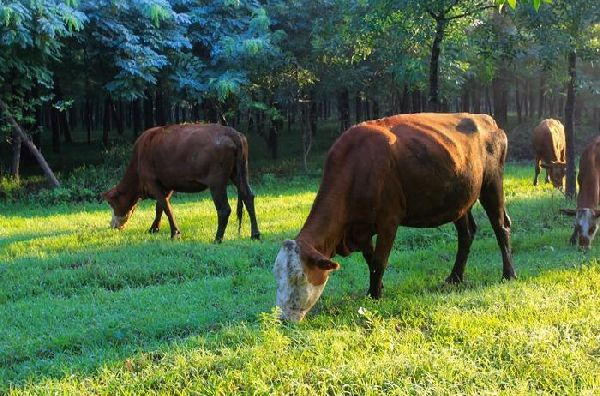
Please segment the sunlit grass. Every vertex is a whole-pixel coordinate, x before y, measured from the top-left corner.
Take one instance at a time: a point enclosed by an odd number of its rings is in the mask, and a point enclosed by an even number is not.
[[[572,205],[548,185],[532,186],[532,166],[509,165],[505,185],[508,212],[513,220],[512,242],[519,281],[501,282],[501,258],[490,226],[479,204],[474,213],[480,228],[472,248],[463,286],[443,286],[443,280],[453,265],[457,239],[452,225],[431,229],[400,229],[385,278],[384,299],[375,302],[365,297],[369,277],[360,253],[340,260],[342,268],[333,274],[320,302],[301,325],[280,325],[270,312],[274,304],[275,285],[270,268],[282,240],[296,235],[310,209],[319,181],[315,176],[281,180],[270,175],[255,181],[257,211],[263,241],[251,242],[247,216],[240,236],[233,215],[222,245],[213,245],[217,216],[208,194],[181,194],[173,199],[175,215],[183,235],[182,241],[170,241],[167,221],[158,235],[146,233],[154,216],[153,202],[143,201],[124,231],[109,230],[110,212],[105,204],[64,205],[44,208],[0,203],[0,390],[18,393],[99,394],[163,392],[188,394],[275,393],[312,394],[449,394],[514,393],[597,394],[600,390],[600,266],[597,246],[585,255],[568,245],[572,219],[559,215],[558,208]],[[235,192],[230,190],[230,203],[235,208]]]

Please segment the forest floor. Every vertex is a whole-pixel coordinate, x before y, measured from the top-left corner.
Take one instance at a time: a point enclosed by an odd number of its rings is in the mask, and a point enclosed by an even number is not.
[[[252,178],[263,241],[250,241],[247,216],[240,236],[233,217],[222,245],[212,245],[217,217],[208,194],[179,194],[173,198],[174,212],[184,237],[171,242],[166,222],[158,235],[147,233],[155,211],[152,201],[143,201],[124,231],[109,230],[110,212],[106,204],[86,203],[44,206],[0,201],[0,393],[29,394],[234,394],[506,394],[546,393],[559,394],[598,394],[600,390],[600,246],[584,254],[568,244],[573,219],[559,215],[559,207],[573,206],[547,184],[532,187],[532,165],[508,164],[505,179],[506,207],[513,221],[512,244],[518,281],[501,282],[501,258],[491,227],[478,203],[473,212],[480,227],[471,251],[463,285],[449,286],[442,284],[453,264],[457,240],[452,224],[433,229],[399,229],[384,281],[384,298],[376,302],[365,296],[368,285],[367,267],[360,254],[338,259],[342,268],[332,275],[320,301],[301,324],[280,324],[273,313],[276,286],[271,269],[282,240],[294,237],[306,218],[318,187],[319,173],[285,178],[265,165],[262,174]]]

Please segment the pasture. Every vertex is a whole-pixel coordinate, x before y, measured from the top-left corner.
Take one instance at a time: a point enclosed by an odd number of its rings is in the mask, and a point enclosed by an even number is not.
[[[319,182],[317,175],[282,179],[271,174],[251,179],[263,241],[251,242],[247,215],[239,236],[233,215],[222,245],[212,245],[217,218],[209,194],[179,194],[171,201],[183,235],[180,241],[170,241],[166,222],[158,235],[147,232],[154,215],[154,202],[143,201],[124,231],[109,230],[110,212],[106,204],[91,203],[48,206],[0,202],[0,392],[12,394],[131,394],[154,393],[181,394],[524,394],[528,393],[593,394],[600,392],[600,266],[598,245],[585,254],[568,245],[572,219],[559,215],[559,207],[575,207],[547,184],[532,187],[533,165],[509,164],[505,178],[506,207],[513,221],[512,238],[514,264],[519,278],[513,282],[501,282],[501,258],[491,227],[478,203],[474,212],[479,228],[461,286],[447,286],[442,283],[453,265],[457,239],[452,224],[436,229],[399,229],[384,281],[384,298],[376,302],[366,297],[369,271],[360,254],[338,259],[342,268],[332,275],[321,299],[303,323],[280,324],[273,312],[276,285],[270,269],[282,241],[295,236],[309,212]],[[235,207],[235,192],[230,188],[230,204]]]

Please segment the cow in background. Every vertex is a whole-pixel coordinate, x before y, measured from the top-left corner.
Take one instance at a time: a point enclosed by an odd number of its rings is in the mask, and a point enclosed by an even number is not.
[[[561,209],[562,213],[576,217],[575,221],[574,230],[570,238],[570,243],[574,245],[578,244],[581,249],[589,250],[598,229],[597,221],[600,216],[600,212],[597,208],[600,201],[600,136],[599,136],[586,146],[580,158],[578,180],[579,188],[579,192],[577,196],[577,206],[576,210],[570,209]]]
[[[489,218],[502,254],[504,279],[516,278],[512,262],[510,246],[510,220],[505,211],[503,185],[503,171],[507,149],[507,137],[489,115],[421,113],[400,115],[362,123],[350,128],[339,137],[328,153],[321,184],[307,220],[294,240],[285,241],[276,258],[273,271],[278,283],[276,303],[281,309],[283,318],[300,321],[320,297],[331,271],[340,268],[331,258],[337,254],[344,256],[360,250],[368,265],[370,281],[369,294],[376,299],[381,297],[383,285],[382,280],[398,227],[436,227],[453,221],[458,235],[458,250],[454,266],[446,281],[450,283],[461,282],[471,245],[477,228],[471,210],[478,198]],[[374,235],[378,236],[374,247],[372,241]]]
[[[122,180],[114,187],[102,195],[113,209],[111,227],[122,229],[130,218],[139,200],[145,198],[154,198],[156,202],[156,217],[150,228],[151,234],[159,231],[163,211],[167,216],[170,226],[172,240],[179,237],[181,233],[175,221],[169,199],[174,191],[185,192],[199,192],[209,188],[218,213],[218,226],[214,242],[221,243],[231,211],[227,195],[227,186],[230,179],[237,188],[238,193],[237,214],[240,229],[244,204],[251,219],[251,239],[259,239],[260,235],[256,218],[254,204],[254,195],[248,183],[248,145],[245,137],[234,129],[216,124],[186,124],[151,128],[138,137],[134,145],[132,157]]]
[[[547,119],[542,121],[534,130],[533,137],[533,145],[535,153],[535,169],[534,186],[537,186],[538,178],[542,168],[546,168],[546,182],[552,181],[553,186],[562,190],[566,169],[566,163],[565,152],[566,146],[565,142],[564,127],[560,121],[552,119]]]

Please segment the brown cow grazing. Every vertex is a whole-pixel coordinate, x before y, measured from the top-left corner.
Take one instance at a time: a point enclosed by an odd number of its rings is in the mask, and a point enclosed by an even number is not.
[[[476,226],[471,209],[478,198],[486,211],[496,236],[503,258],[503,278],[515,278],[510,249],[510,221],[505,212],[503,186],[503,169],[507,147],[506,135],[490,116],[466,114],[424,114],[399,115],[356,125],[341,135],[329,151],[321,184],[307,220],[295,240],[284,241],[274,264],[274,274],[278,281],[277,304],[282,310],[282,318],[300,321],[321,295],[331,270],[339,269],[339,265],[330,259],[337,254],[344,256],[359,250],[368,264],[370,276],[369,294],[376,299],[381,297],[383,276],[398,227],[435,227],[453,221],[458,234],[458,251],[453,269],[446,282],[461,282]],[[377,239],[374,247],[371,241],[376,233]]]
[[[600,136],[586,146],[580,158],[578,179],[579,189],[579,193],[577,197],[577,210],[567,209],[560,210],[565,214],[576,217],[573,233],[570,238],[570,243],[574,245],[578,243],[579,247],[585,250],[589,250],[598,229],[597,221],[600,216],[600,210],[596,209],[600,201]]]
[[[132,156],[123,178],[117,185],[102,195],[113,209],[111,227],[122,229],[131,216],[139,200],[150,197],[156,199],[156,215],[149,232],[155,233],[159,231],[162,213],[166,214],[170,224],[171,238],[179,237],[181,233],[176,224],[169,200],[173,191],[188,192],[199,192],[209,188],[218,213],[218,226],[214,242],[221,243],[231,210],[227,195],[227,184],[230,179],[238,189],[237,215],[240,228],[244,203],[251,219],[251,239],[259,239],[260,235],[255,214],[254,195],[248,183],[248,145],[245,137],[234,129],[216,124],[187,124],[152,128],[144,132],[135,143]]]
[[[533,139],[533,144],[535,152],[535,169],[534,186],[537,185],[539,175],[542,167],[546,169],[546,182],[552,181],[553,186],[562,190],[566,168],[565,151],[566,147],[565,143],[564,126],[560,121],[552,119],[547,119],[542,121],[534,130]]]

